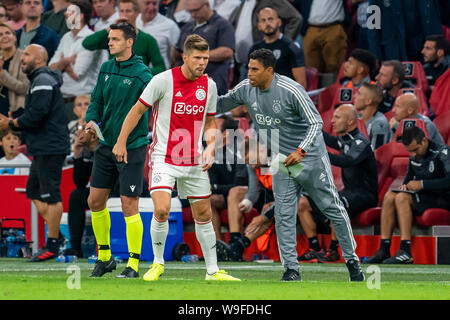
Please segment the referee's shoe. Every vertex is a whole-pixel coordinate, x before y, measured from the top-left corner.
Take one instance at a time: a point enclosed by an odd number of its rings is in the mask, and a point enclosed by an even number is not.
[[[103,262],[105,261],[98,260],[96,261],[94,269],[91,274],[90,277],[99,277],[103,276],[106,272],[111,272],[116,269],[116,262],[112,256],[110,260]]]

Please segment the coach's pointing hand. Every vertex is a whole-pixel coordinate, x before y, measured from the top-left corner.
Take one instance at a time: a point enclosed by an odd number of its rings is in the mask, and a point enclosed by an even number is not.
[[[128,163],[127,160],[127,156],[126,143],[122,143],[118,141],[117,142],[114,146],[112,151],[118,162],[123,162]]]

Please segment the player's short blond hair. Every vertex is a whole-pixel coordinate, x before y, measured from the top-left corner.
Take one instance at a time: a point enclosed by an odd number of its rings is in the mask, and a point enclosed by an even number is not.
[[[187,37],[184,43],[183,54],[188,54],[194,50],[203,51],[208,51],[209,49],[209,45],[207,41],[202,37],[196,34],[192,34],[188,36]]]

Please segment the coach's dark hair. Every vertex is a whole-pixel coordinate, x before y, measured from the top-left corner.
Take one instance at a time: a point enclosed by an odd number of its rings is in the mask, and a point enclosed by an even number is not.
[[[264,48],[253,51],[248,58],[259,61],[264,67],[265,68],[271,67],[274,68],[275,66],[276,60],[275,56],[272,51]]]
[[[444,36],[439,34],[440,35],[430,35],[426,37],[426,41],[430,41],[435,42],[435,47],[436,51],[438,50],[442,50],[444,51],[444,55],[449,55],[450,53],[450,43]]]
[[[403,83],[403,82],[405,78],[405,70],[403,65],[400,61],[396,60],[390,60],[382,62],[382,66],[392,66],[393,68],[393,76],[397,77],[399,81],[400,84]]]
[[[426,136],[423,130],[415,126],[407,128],[406,127],[403,131],[401,138],[401,142],[406,146],[410,145],[413,141],[414,140],[419,144],[421,144],[423,140]]]
[[[127,22],[118,22],[120,23],[112,24],[110,25],[110,29],[113,30],[122,30],[125,40],[132,39],[133,39],[133,43],[136,39],[136,35],[137,36],[136,30],[134,26]]]
[[[77,6],[80,10],[84,17],[84,23],[89,26],[89,22],[92,16],[93,7],[92,6],[91,1],[85,0],[70,0],[69,3]]]

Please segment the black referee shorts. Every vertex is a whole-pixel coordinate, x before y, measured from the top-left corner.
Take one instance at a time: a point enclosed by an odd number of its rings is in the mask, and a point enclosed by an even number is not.
[[[49,204],[61,202],[61,195],[60,188],[63,164],[66,157],[65,155],[43,155],[41,156],[34,156],[31,165],[26,187],[26,192],[27,198],[34,200],[38,200]]]
[[[145,163],[147,146],[143,146],[135,149],[127,150],[127,159],[128,163],[122,162],[118,163],[111,148],[101,144],[94,154],[94,159],[91,177],[91,186],[96,188],[109,189],[113,190],[117,188],[117,184],[119,184],[118,189],[120,195],[132,197],[137,197],[141,195],[143,187],[144,175],[144,167]]]

